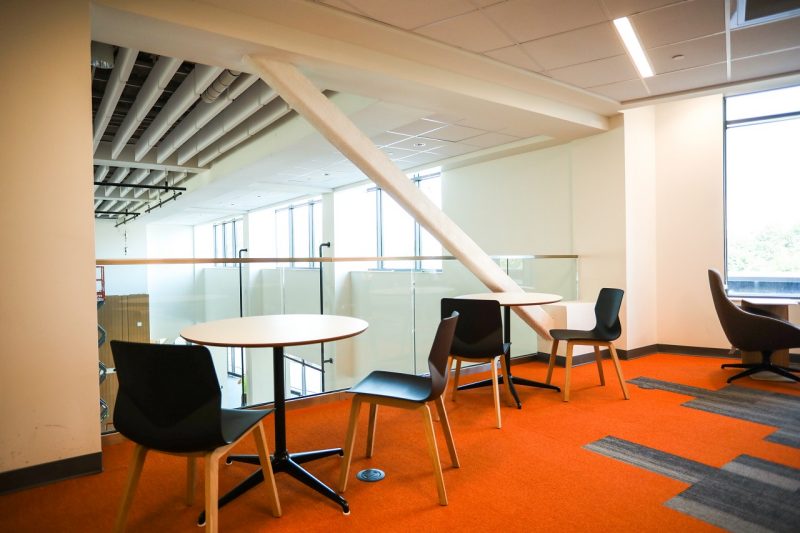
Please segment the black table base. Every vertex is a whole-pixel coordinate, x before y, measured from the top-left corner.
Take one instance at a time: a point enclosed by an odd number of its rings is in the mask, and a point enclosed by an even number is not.
[[[288,453],[286,440],[285,405],[284,366],[283,362],[284,354],[283,347],[274,347],[273,357],[275,400],[275,453],[270,456],[272,469],[275,474],[285,473],[338,504],[345,514],[349,514],[349,506],[347,501],[333,490],[318,479],[300,465],[304,463],[333,455],[343,456],[343,448],[337,448],[295,453]],[[265,480],[261,468],[219,499],[217,504],[220,508]],[[234,461],[260,465],[260,461],[258,455],[232,455],[227,458],[227,463]],[[198,518],[198,525],[203,525],[205,521],[205,511]]]
[[[554,390],[559,392],[562,390],[557,386],[517,377],[511,375],[511,360],[510,353],[504,357],[508,374],[508,385],[519,410],[522,406],[515,385],[523,385]],[[504,317],[503,332],[504,339],[506,343],[511,344],[510,335],[510,306],[503,306]],[[492,385],[492,379],[487,379],[463,385],[458,387],[458,390],[465,390],[483,387]],[[504,383],[504,376],[498,376],[499,383]]]

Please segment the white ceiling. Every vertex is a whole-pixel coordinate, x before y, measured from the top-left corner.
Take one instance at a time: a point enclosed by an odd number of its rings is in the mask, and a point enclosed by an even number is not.
[[[494,154],[518,152],[604,131],[610,117],[623,107],[659,97],[773,77],[781,84],[780,77],[800,72],[800,17],[741,27],[726,21],[726,8],[736,15],[736,1],[716,0],[271,0],[253,3],[247,0],[186,1],[184,13],[158,3],[133,4],[120,0],[94,0],[93,40],[114,45],[116,53],[138,51],[145,63],[136,84],[129,84],[109,128],[95,152],[96,175],[108,166],[100,181],[116,184],[178,184],[189,189],[138,221],[195,224],[322,192],[366,178],[296,114],[283,112],[271,122],[258,119],[284,103],[274,95],[214,134],[214,144],[204,150],[176,149],[184,158],[159,156],[169,132],[155,137],[150,155],[136,159],[137,142],[157,120],[181,81],[195,70],[242,70],[243,54],[267,54],[296,63],[402,169],[408,171],[443,163],[449,165]],[[112,157],[113,138],[149,72],[161,57],[179,59],[175,76],[140,127],[116,157]],[[99,186],[96,210],[140,211],[168,196],[166,192]],[[629,16],[657,75],[640,79],[610,21],[619,16]],[[185,141],[187,148],[208,136],[211,122]],[[197,98],[172,127],[176,128],[192,111],[207,105]],[[92,86],[98,103],[108,85],[96,79]],[[264,85],[254,85],[249,91],[270,91]],[[230,97],[230,108],[245,106]],[[264,124],[257,130],[247,124]]]

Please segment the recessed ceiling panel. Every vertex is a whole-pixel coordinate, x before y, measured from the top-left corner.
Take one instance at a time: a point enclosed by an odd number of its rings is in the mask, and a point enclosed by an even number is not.
[[[604,22],[598,24],[531,41],[522,45],[526,52],[547,70],[620,55],[626,53],[618,36],[611,23]]]
[[[621,82],[593,87],[590,90],[604,95],[621,102],[642,98],[649,96],[647,89],[642,81],[638,78]]]
[[[668,72],[726,61],[725,42],[725,33],[721,33],[706,37],[647,50],[651,65],[655,73],[661,74]]]
[[[644,81],[655,95],[681,91],[693,88],[698,81],[701,81],[703,85],[710,86],[722,84],[727,82],[727,71],[725,62],[713,65],[700,67],[692,69],[688,69],[657,75]]]
[[[627,55],[621,55],[549,71],[554,78],[580,87],[589,87],[597,85],[603,85],[638,78],[635,68]]]
[[[746,27],[731,32],[731,52],[733,60],[774,51],[800,47],[800,16],[789,19],[778,21],[770,24]]]
[[[486,52],[485,55],[502,62],[516,67],[535,72],[540,72],[544,68],[535,61],[523,50],[521,44]]]
[[[519,43],[523,43],[528,41],[606,21],[606,17],[602,10],[599,2],[595,0],[510,0],[484,8],[484,12]]]
[[[696,0],[692,1],[679,2],[664,8],[654,10],[636,15],[631,18],[631,22],[644,48],[648,49],[684,41],[725,31],[724,0]]]
[[[382,22],[405,29],[413,29],[468,12],[475,8],[468,0],[439,0],[435,1],[425,0],[347,0],[347,4],[353,6],[357,11],[369,17]]]
[[[415,32],[452,45],[461,48],[475,52],[481,52],[506,47],[513,44],[512,40],[480,12],[475,11],[439,22],[415,30]]]

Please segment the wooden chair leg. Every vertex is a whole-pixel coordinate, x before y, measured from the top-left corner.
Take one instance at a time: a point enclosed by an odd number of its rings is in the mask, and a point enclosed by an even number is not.
[[[114,528],[115,533],[124,531],[128,512],[131,505],[140,476],[148,449],[138,444],[135,447],[127,478],[125,490],[121,501]]]
[[[218,520],[218,479],[219,457],[215,451],[205,454],[205,531],[209,533],[217,533],[219,525]]]
[[[187,456],[187,476],[186,499],[186,504],[191,507],[194,503],[196,479],[196,468],[197,458],[193,456]]]
[[[371,403],[370,405],[368,429],[366,451],[366,457],[370,458],[373,456],[374,448],[374,444],[376,428],[378,405],[375,403]]]
[[[556,357],[559,344],[559,341],[554,339],[552,343],[551,353],[548,362],[548,369],[546,377],[546,384],[550,384]]]
[[[612,342],[608,345],[611,355],[616,371],[623,393],[623,395],[626,400],[630,398],[623,375],[619,359],[615,348]]]
[[[272,470],[268,447],[262,421],[255,426],[253,434],[256,444],[258,454],[264,476],[264,482],[267,487],[270,506],[274,517],[280,517],[282,513],[273,470]]]
[[[456,367],[453,380],[453,386],[451,392],[451,401],[456,401],[456,394],[458,389],[459,383],[460,374],[461,366],[461,359],[455,359],[456,363]]]
[[[567,402],[569,401],[570,388],[571,380],[572,360],[573,356],[573,343],[568,341],[567,343],[565,365],[565,371],[564,394],[564,401]]]
[[[445,437],[451,459],[452,467],[460,467],[460,463],[457,454],[447,414],[445,408],[443,397],[439,396],[434,402],[438,412],[440,421]]]
[[[501,420],[499,393],[499,389],[497,365],[497,357],[490,360],[491,374],[494,403],[496,419],[496,426],[498,429],[502,427]]]
[[[595,356],[599,376],[600,380],[600,384],[604,386],[605,382],[602,363],[602,357],[600,351],[600,347],[597,345],[593,345]]]
[[[423,404],[420,408],[424,420],[425,432],[430,455],[433,463],[440,505],[447,505],[447,498],[444,483],[443,475],[441,467],[435,435],[433,429],[433,425],[430,411],[427,404]]]
[[[361,405],[361,400],[354,396],[351,406],[351,411],[344,446],[344,455],[341,464],[338,486],[339,492],[345,492],[349,475],[349,471],[352,458],[358,419]]]
[[[507,362],[505,356],[500,356],[499,358],[504,378],[504,385],[503,390],[504,388],[507,403],[509,406],[516,407],[516,402],[512,394],[508,378],[510,374]]]

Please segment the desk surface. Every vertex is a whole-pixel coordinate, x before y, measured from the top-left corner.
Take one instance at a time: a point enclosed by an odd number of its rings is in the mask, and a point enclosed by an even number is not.
[[[367,329],[368,323],[361,319],[345,316],[331,315],[286,314],[288,315],[270,315],[225,319],[192,325],[181,330],[180,336],[188,341],[203,345],[233,347],[263,347],[292,346],[334,341],[354,336]]]
[[[457,297],[464,299],[487,300],[497,300],[501,306],[511,306],[540,305],[558,302],[562,300],[562,296],[556,294],[525,292],[490,292],[486,293],[480,293],[464,295]]]
[[[741,299],[742,303],[743,303],[755,306],[786,306],[798,304],[800,301],[795,299],[785,298],[776,298],[754,297],[745,297]]]

